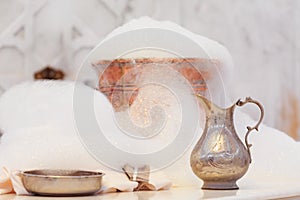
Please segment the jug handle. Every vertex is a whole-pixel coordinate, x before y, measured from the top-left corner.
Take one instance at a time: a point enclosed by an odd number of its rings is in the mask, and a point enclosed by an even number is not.
[[[263,107],[258,101],[254,100],[250,97],[246,97],[245,101],[243,101],[239,99],[236,103],[236,105],[241,107],[242,106],[248,103],[252,103],[257,105],[259,108],[261,112],[260,118],[256,125],[252,127],[248,126],[247,127],[247,132],[245,136],[245,142],[250,159],[250,164],[252,161],[250,149],[250,147],[253,145],[248,143],[248,136],[250,132],[254,130],[258,131],[258,128],[262,121],[264,116],[264,111]]]

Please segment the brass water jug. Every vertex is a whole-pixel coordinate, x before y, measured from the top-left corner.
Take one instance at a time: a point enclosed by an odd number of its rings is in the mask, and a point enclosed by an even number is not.
[[[258,127],[262,120],[264,115],[264,111],[262,105],[249,97],[244,101],[239,100],[232,106],[226,109],[222,109],[204,97],[199,95],[196,96],[205,109],[206,115],[206,123],[202,135],[193,150],[190,159],[190,164],[194,173],[205,182],[202,189],[238,189],[236,182],[239,179],[246,173],[251,162],[251,157],[250,150],[251,144],[248,143],[248,135],[253,129],[258,131]],[[248,126],[247,129],[248,130],[245,136],[245,146],[239,138],[235,130],[234,125],[233,116],[236,106],[242,106],[247,103],[254,103],[260,108],[261,116],[257,124],[253,127]]]

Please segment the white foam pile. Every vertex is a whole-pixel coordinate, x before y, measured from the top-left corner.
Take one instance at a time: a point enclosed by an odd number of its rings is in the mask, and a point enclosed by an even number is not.
[[[191,40],[197,44],[207,55],[202,55],[210,58],[219,60],[222,63],[224,72],[230,72],[233,67],[233,63],[231,55],[225,47],[219,43],[215,41],[200,35],[194,33],[186,29],[175,23],[168,21],[156,21],[149,17],[142,17],[137,19],[134,19],[123,25],[117,28],[108,35],[99,45],[99,46],[106,41],[110,40],[119,35],[128,32],[136,30],[144,29],[148,28],[149,29],[153,29],[168,30],[172,32],[177,33]],[[147,39],[151,42],[155,43],[155,41],[150,41],[158,38],[152,38],[149,35]],[[180,41],[172,41],[175,43],[180,43]],[[139,56],[145,57],[145,55],[136,55]],[[135,57],[135,54],[129,54]],[[191,48],[187,46],[186,48]],[[184,56],[189,56],[188,54]],[[164,37],[164,35],[161,36]]]
[[[72,102],[74,83],[70,82],[57,83],[55,82],[28,82],[12,88],[0,97],[0,126],[4,134],[1,139],[0,150],[0,163],[1,167],[7,167],[13,170],[30,168],[74,168],[75,166],[78,168],[95,169],[99,168],[99,163],[92,158],[84,148],[80,141],[76,131],[76,126],[74,126],[73,107]],[[99,95],[102,100],[103,104],[109,104],[103,96]]]
[[[36,82],[34,83],[26,83],[16,86],[5,93],[0,99],[0,126],[4,132],[4,134],[1,139],[0,150],[0,165],[13,169],[51,168],[106,169],[99,162],[95,161],[82,145],[77,135],[73,117],[72,94],[74,84],[70,82]],[[253,145],[252,152],[253,162],[245,178],[240,181],[242,185],[250,180],[263,179],[274,179],[279,180],[300,178],[299,168],[300,166],[300,145],[285,134],[279,131],[266,126],[262,126],[259,133],[254,133],[250,136],[250,140]],[[194,176],[189,166],[189,155],[190,149],[180,160],[164,170],[170,177],[175,185],[185,186],[199,184],[199,180]],[[242,139],[246,131],[245,126],[254,121],[242,113],[237,113],[236,129]],[[94,96],[103,106],[111,107],[105,97],[97,91]],[[89,87],[83,86],[87,90],[91,90]]]
[[[200,35],[194,33],[170,21],[157,21],[147,17],[142,17],[137,19],[134,19],[112,31],[106,38],[99,43],[95,49],[91,52],[84,65],[87,71],[91,63],[104,59],[129,58],[170,57],[174,58],[181,57],[210,59],[217,60],[221,64],[217,64],[213,67],[209,67],[210,73],[216,77],[212,82],[207,83],[210,91],[218,103],[220,94],[227,89],[227,84],[230,79],[233,68],[233,63],[232,58],[226,47],[217,42]],[[91,79],[92,75],[90,75],[87,79]],[[201,72],[201,68],[197,70]],[[220,97],[224,99],[224,95]]]

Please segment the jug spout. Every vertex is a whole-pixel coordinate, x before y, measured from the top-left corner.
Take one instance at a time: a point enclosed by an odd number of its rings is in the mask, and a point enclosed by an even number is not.
[[[216,105],[212,102],[206,98],[198,94],[196,95],[198,100],[201,104],[205,110],[205,111],[207,114],[215,111],[219,111],[223,110],[223,109]]]

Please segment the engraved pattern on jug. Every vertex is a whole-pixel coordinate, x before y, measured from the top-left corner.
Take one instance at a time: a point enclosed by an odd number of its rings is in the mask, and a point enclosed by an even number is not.
[[[208,116],[207,123],[204,134],[195,149],[195,156],[199,159],[196,165],[198,166],[197,169],[198,176],[202,177],[205,179],[210,179],[215,176],[219,178],[223,177],[225,179],[231,178],[233,179],[237,179],[243,176],[246,172],[248,168],[249,164],[249,157],[246,149],[236,134],[234,130],[233,124],[227,122],[219,116],[232,114],[223,113],[211,114],[213,115]],[[229,122],[232,117],[228,118],[226,117]]]

